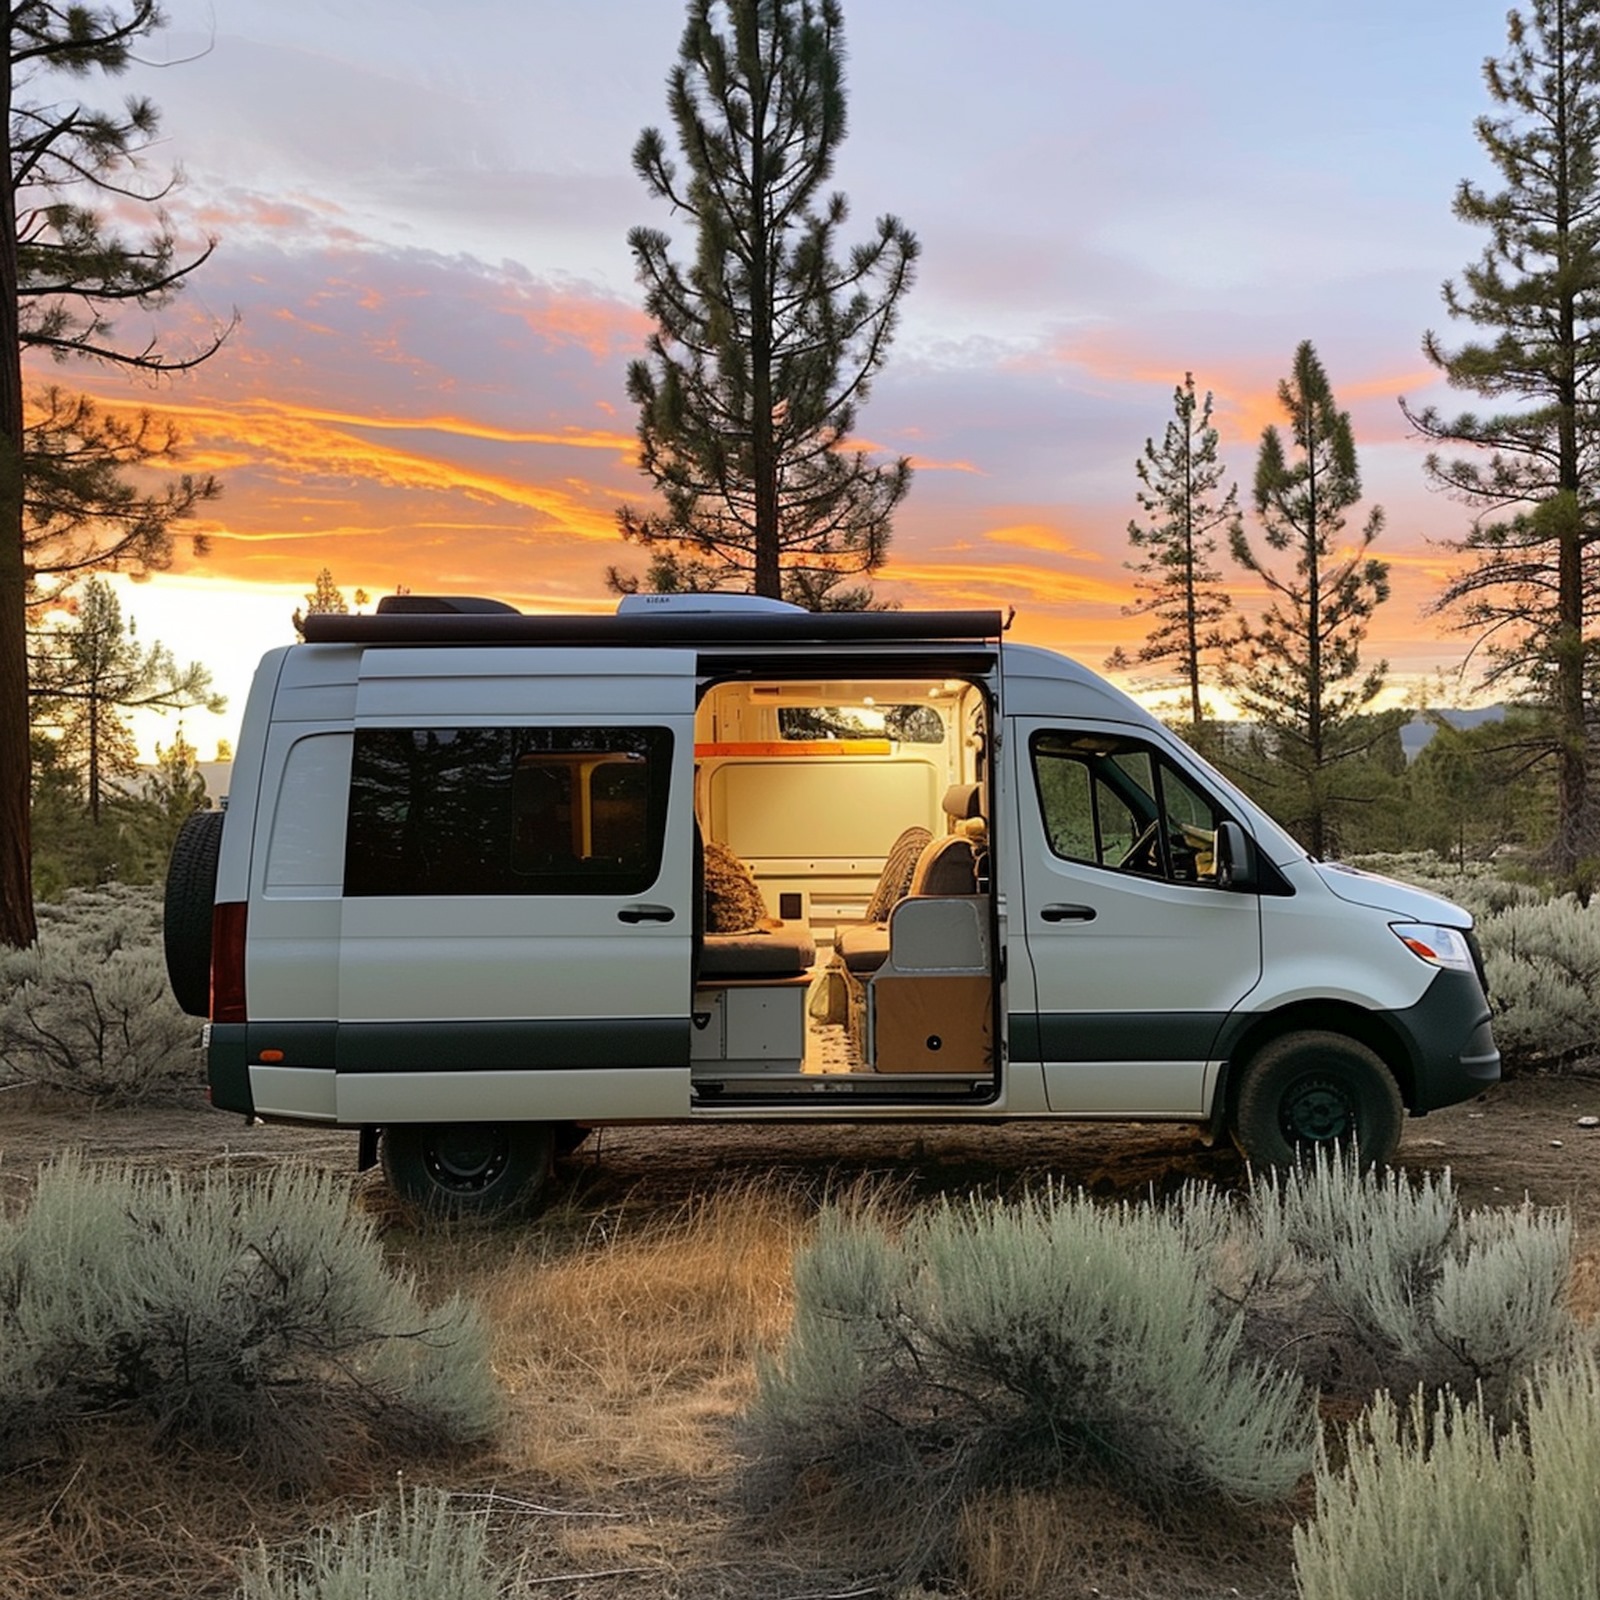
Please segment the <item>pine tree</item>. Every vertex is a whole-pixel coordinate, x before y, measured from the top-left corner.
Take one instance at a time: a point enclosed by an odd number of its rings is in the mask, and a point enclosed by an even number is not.
[[[197,662],[180,669],[168,648],[158,643],[146,648],[140,645],[111,586],[100,578],[87,580],[72,623],[38,634],[30,665],[36,728],[54,728],[60,760],[79,770],[92,823],[98,825],[107,784],[111,778],[132,776],[138,769],[137,751],[124,714],[136,710],[180,710],[197,705],[218,713],[226,703],[211,691],[210,672]]]
[[[1143,488],[1136,493],[1147,522],[1129,521],[1128,542],[1141,556],[1125,565],[1140,575],[1134,584],[1141,597],[1122,609],[1125,616],[1148,616],[1153,620],[1145,641],[1131,657],[1119,648],[1106,665],[1122,671],[1139,664],[1169,666],[1188,691],[1190,724],[1197,728],[1206,718],[1200,683],[1204,666],[1223,647],[1223,622],[1231,610],[1231,598],[1220,588],[1221,574],[1214,565],[1218,531],[1232,532],[1239,524],[1236,484],[1216,499],[1225,474],[1219,456],[1219,435],[1211,423],[1213,398],[1210,392],[1198,401],[1192,372],[1174,392],[1174,416],[1159,447],[1149,438],[1136,469]]]
[[[681,178],[658,129],[645,129],[634,150],[634,167],[651,192],[695,225],[698,243],[691,267],[674,263],[667,234],[640,226],[628,235],[648,311],[659,327],[627,374],[628,395],[639,407],[640,466],[662,491],[667,508],[660,514],[618,513],[620,532],[652,555],[646,582],[658,588],[741,587],[769,597],[826,594],[851,575],[870,575],[885,559],[893,512],[910,487],[910,463],[875,464],[848,441],[890,343],[901,298],[911,284],[918,248],[915,237],[892,215],[879,218],[873,238],[836,260],[838,234],[849,216],[844,195],[823,193],[846,129],[841,12],[836,0],[691,0],[678,62],[669,79],[669,104],[687,172]],[[638,579],[612,568],[607,581],[625,593]]]
[[[87,573],[114,569],[145,573],[166,568],[172,559],[175,527],[221,491],[214,475],[182,473],[155,488],[144,487],[150,474],[180,457],[182,440],[176,424],[142,409],[135,413],[107,411],[88,395],[70,393],[53,385],[28,394],[23,450],[23,547],[30,585],[29,609],[36,613],[47,609]],[[206,539],[197,533],[190,542],[197,555],[205,553]]]
[[[335,582],[330,568],[325,567],[317,574],[313,590],[305,595],[306,604],[304,608],[296,608],[291,620],[297,639],[304,640],[303,624],[307,615],[324,614],[344,615],[349,613],[349,603]],[[354,591],[354,600],[358,609],[368,602],[369,597],[365,591],[359,588]]]
[[[1373,508],[1351,548],[1346,545],[1345,514],[1362,496],[1350,415],[1338,410],[1324,370],[1309,340],[1296,350],[1291,377],[1280,382],[1277,395],[1289,419],[1293,460],[1276,425],[1264,429],[1254,480],[1254,507],[1268,550],[1292,555],[1292,568],[1281,572],[1255,553],[1241,525],[1233,528],[1229,544],[1235,561],[1265,585],[1269,604],[1257,623],[1241,622],[1228,642],[1225,681],[1245,716],[1261,722],[1269,739],[1279,796],[1274,809],[1316,856],[1325,855],[1335,844],[1339,809],[1365,796],[1339,788],[1337,769],[1370,749],[1388,730],[1384,719],[1361,718],[1382,689],[1387,662],[1363,669],[1359,656],[1369,620],[1389,592],[1386,564],[1366,553],[1383,528],[1382,508]]]
[[[172,525],[217,491],[211,478],[183,478],[155,493],[133,488],[133,470],[170,458],[176,441],[170,429],[143,414],[131,420],[109,417],[88,403],[47,388],[30,403],[22,384],[24,350],[58,359],[83,358],[153,375],[184,370],[214,353],[228,329],[219,329],[186,354],[167,354],[144,332],[119,338],[115,312],[158,312],[211,253],[211,242],[184,260],[160,206],[172,180],[147,181],[143,159],[156,140],[159,118],[149,101],[132,97],[115,113],[53,98],[66,79],[123,72],[137,44],[163,22],[156,0],[113,0],[96,8],[64,0],[19,0],[10,7],[3,113],[10,138],[7,192],[0,206],[0,946],[30,944],[34,935],[30,857],[27,627],[30,607],[52,598],[41,577],[58,576],[65,583],[106,566],[149,571],[170,557]],[[141,238],[120,231],[120,219],[139,203],[154,207],[155,225]]]
[[[1495,193],[1464,180],[1456,190],[1455,215],[1490,233],[1482,258],[1443,288],[1447,313],[1487,332],[1452,352],[1430,331],[1422,350],[1452,385],[1516,410],[1446,417],[1433,407],[1405,413],[1421,433],[1442,446],[1469,446],[1484,454],[1455,460],[1429,454],[1430,479],[1474,508],[1478,521],[1455,548],[1470,561],[1451,581],[1438,604],[1485,641],[1486,681],[1528,686],[1552,708],[1554,727],[1547,746],[1557,768],[1558,824],[1550,855],[1557,872],[1569,876],[1600,842],[1589,780],[1588,681],[1595,669],[1595,582],[1586,574],[1600,510],[1600,432],[1596,411],[1600,355],[1600,21],[1592,0],[1537,0],[1508,18],[1509,53],[1485,63],[1485,85],[1501,114],[1479,117],[1475,132],[1505,184]]]

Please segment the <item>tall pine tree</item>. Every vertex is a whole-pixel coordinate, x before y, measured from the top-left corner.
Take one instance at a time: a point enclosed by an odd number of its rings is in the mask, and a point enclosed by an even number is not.
[[[901,298],[911,284],[919,246],[894,216],[880,217],[873,237],[839,258],[838,234],[849,216],[844,195],[824,193],[846,125],[841,11],[835,0],[691,0],[678,63],[669,77],[669,104],[685,169],[681,176],[659,131],[647,128],[635,146],[634,167],[652,193],[693,224],[697,235],[693,264],[683,268],[671,258],[667,234],[640,226],[628,235],[648,311],[659,327],[627,374],[628,393],[639,408],[640,465],[663,492],[665,512],[618,511],[620,531],[650,551],[649,585],[656,588],[731,587],[828,606],[845,577],[871,574],[885,559],[893,512],[910,487],[909,461],[878,464],[849,443],[858,412],[889,347]],[[612,568],[608,581],[623,591],[639,581]]]
[[[1387,662],[1364,669],[1359,655],[1370,617],[1389,592],[1386,564],[1366,553],[1384,527],[1382,508],[1373,508],[1352,544],[1347,537],[1345,513],[1362,499],[1359,471],[1349,414],[1339,410],[1314,346],[1306,340],[1296,350],[1291,376],[1279,383],[1278,396],[1289,421],[1290,450],[1275,425],[1264,429],[1252,496],[1266,548],[1292,558],[1286,567],[1276,567],[1254,550],[1241,525],[1231,532],[1233,559],[1265,585],[1269,602],[1256,624],[1242,621],[1227,645],[1226,683],[1245,716],[1262,724],[1271,753],[1275,812],[1318,857],[1335,848],[1338,813],[1359,795],[1337,781],[1340,766],[1363,754],[1390,729],[1384,721],[1361,716],[1382,689]]]
[[[1478,118],[1476,134],[1504,182],[1495,193],[1463,180],[1453,205],[1457,218],[1489,231],[1483,256],[1443,289],[1447,313],[1486,332],[1452,352],[1430,331],[1423,351],[1453,385],[1515,410],[1445,416],[1433,407],[1405,412],[1420,432],[1443,447],[1470,446],[1479,454],[1463,458],[1428,457],[1429,478],[1474,508],[1478,520],[1456,548],[1469,562],[1449,583],[1439,603],[1484,640],[1488,681],[1529,686],[1553,711],[1549,747],[1557,772],[1558,820],[1550,856],[1557,871],[1568,875],[1600,846],[1600,819],[1591,791],[1588,686],[1595,664],[1595,582],[1587,573],[1600,510],[1600,394],[1600,19],[1593,0],[1534,0],[1525,13],[1510,13],[1508,54],[1485,64],[1485,85],[1499,113]]]
[[[220,713],[226,702],[212,691],[210,671],[197,662],[181,668],[165,645],[141,646],[113,590],[103,579],[90,577],[75,603],[72,621],[35,635],[31,672],[35,730],[54,729],[62,762],[81,773],[84,795],[93,824],[98,825],[109,779],[134,776],[138,769],[137,748],[125,718],[129,712],[181,710],[196,706]]]
[[[161,490],[137,487],[133,470],[170,459],[176,440],[171,429],[147,416],[109,417],[91,403],[51,388],[28,403],[23,384],[22,352],[91,360],[152,375],[180,370],[213,354],[228,330],[218,329],[186,353],[168,354],[153,340],[144,317],[165,305],[210,253],[210,242],[185,259],[159,206],[172,180],[147,177],[144,160],[157,138],[159,117],[149,101],[135,97],[109,113],[58,96],[70,80],[124,71],[136,46],[164,21],[155,0],[119,0],[93,7],[62,0],[18,0],[10,6],[3,110],[10,141],[6,194],[0,206],[0,946],[28,944],[34,936],[30,856],[27,626],[29,609],[52,591],[39,580],[55,575],[64,584],[98,568],[158,568],[170,557],[172,525],[217,490],[210,478],[181,478]],[[122,231],[127,217],[142,202],[155,220],[143,235]],[[138,331],[119,336],[118,312],[139,318]]]
[[[1124,615],[1149,617],[1152,622],[1144,643],[1131,655],[1119,648],[1107,663],[1114,670],[1146,665],[1167,667],[1187,691],[1191,727],[1199,728],[1206,716],[1200,683],[1204,666],[1223,647],[1223,622],[1232,609],[1215,564],[1218,532],[1232,533],[1239,525],[1236,484],[1218,496],[1225,474],[1219,455],[1219,435],[1211,423],[1213,396],[1198,400],[1192,372],[1174,392],[1174,415],[1159,447],[1149,438],[1136,468],[1142,487],[1136,494],[1146,520],[1129,522],[1128,539],[1139,558],[1126,564],[1139,575],[1134,582],[1139,597],[1124,609]]]

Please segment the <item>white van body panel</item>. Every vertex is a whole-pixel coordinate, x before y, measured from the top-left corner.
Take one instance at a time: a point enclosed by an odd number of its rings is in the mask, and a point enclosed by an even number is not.
[[[274,727],[268,743],[266,771],[278,773],[277,789],[259,799],[260,837],[266,841],[257,866],[260,878],[252,908],[248,981],[253,1013],[264,1020],[337,1016],[343,920],[344,818],[350,780],[351,738],[348,724],[321,727],[290,722]]]
[[[337,1075],[333,1070],[254,1064],[250,1067],[250,1083],[257,1116],[334,1123],[339,1121]]]
[[[686,1016],[690,953],[691,818],[695,657],[686,652],[483,650],[457,652],[417,649],[367,651],[361,661],[353,721],[355,729],[438,726],[466,730],[537,721],[541,727],[582,731],[594,725],[666,727],[675,735],[667,849],[658,881],[642,893],[545,895],[533,909],[524,898],[477,895],[344,897],[340,931],[337,1017],[340,1022],[407,1022],[437,1019],[444,994],[453,1017],[464,1020],[609,1019]],[[656,901],[673,913],[669,921],[625,924],[618,920],[630,905]]]
[[[416,1072],[339,1074],[337,1093],[338,1121],[349,1124],[405,1122],[450,1123],[465,1119],[488,1121],[667,1121],[683,1119],[689,1102],[688,1069],[590,1068],[581,1070]]]
[[[1263,899],[1263,938],[1271,956],[1256,1003],[1265,1010],[1305,1000],[1327,998],[1370,1009],[1401,1012],[1419,1002],[1438,970],[1408,952],[1391,930],[1396,914],[1342,899],[1333,893],[1317,864],[1303,858],[1282,868],[1295,891],[1294,896]],[[1459,909],[1443,908],[1455,926],[1467,926]]]
[[[1459,916],[1457,908],[1438,896],[1379,874],[1338,863],[1317,862],[1312,864],[1328,890],[1342,900],[1381,911],[1397,919],[1452,925]]]
[[[622,715],[647,716],[693,712],[696,657],[692,652],[660,650],[537,650],[482,647],[467,651],[397,648],[366,651],[361,658],[354,714],[356,722],[426,724],[443,719],[473,719],[480,725],[531,717],[571,717],[594,723]]]

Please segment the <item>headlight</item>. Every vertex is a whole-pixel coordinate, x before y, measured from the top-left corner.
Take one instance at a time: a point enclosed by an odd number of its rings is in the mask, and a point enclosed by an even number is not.
[[[1472,972],[1476,970],[1468,940],[1463,930],[1422,923],[1391,923],[1392,932],[1418,957],[1432,965],[1453,970]]]

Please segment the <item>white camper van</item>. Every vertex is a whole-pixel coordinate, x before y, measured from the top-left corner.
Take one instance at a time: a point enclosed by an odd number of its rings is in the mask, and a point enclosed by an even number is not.
[[[180,1004],[206,1017],[212,1102],[246,1116],[352,1126],[401,1192],[450,1212],[496,1212],[535,1196],[557,1152],[605,1123],[1163,1119],[1200,1124],[1259,1163],[1286,1163],[1306,1144],[1351,1140],[1378,1160],[1393,1154],[1404,1119],[1476,1095],[1499,1076],[1470,915],[1408,886],[1310,859],[1270,818],[1128,697],[1070,659],[1004,641],[998,612],[815,614],[745,596],[626,599],[613,616],[531,617],[490,601],[396,596],[369,616],[310,616],[306,642],[266,656],[248,698],[226,812],[193,818],[174,854],[168,897],[168,965]]]

